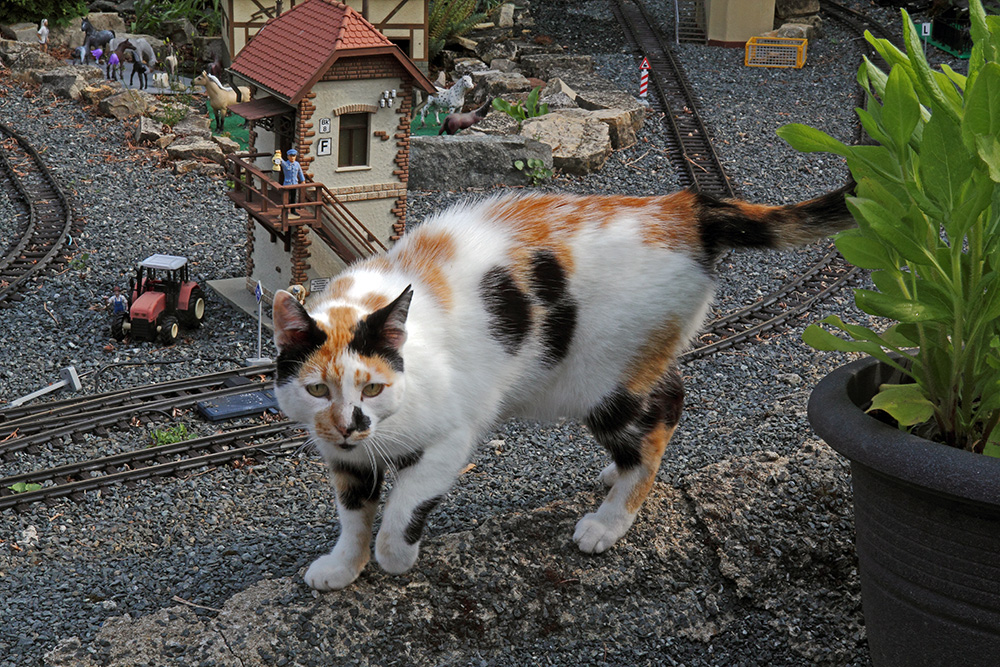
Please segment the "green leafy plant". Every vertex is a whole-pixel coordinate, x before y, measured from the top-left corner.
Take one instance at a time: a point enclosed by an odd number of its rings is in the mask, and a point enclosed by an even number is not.
[[[69,263],[69,267],[74,270],[81,271],[86,271],[90,257],[90,253],[83,252],[73,258]]]
[[[201,34],[212,36],[220,34],[222,14],[221,9],[221,0],[137,0],[135,4],[136,19],[132,25],[132,31],[141,33],[160,34],[165,23],[186,18],[196,27]]]
[[[429,56],[432,60],[441,52],[448,41],[466,34],[477,24],[486,20],[486,15],[477,11],[478,0],[433,0],[430,5],[428,19],[428,46]]]
[[[35,491],[42,488],[42,484],[21,482],[16,483],[7,487],[15,494]]]
[[[546,167],[543,161],[537,158],[530,158],[526,160],[515,160],[514,167],[525,174],[530,180],[532,185],[536,186],[552,177],[553,173],[552,169]]]
[[[871,271],[876,290],[855,289],[855,302],[862,311],[895,322],[881,333],[831,316],[822,322],[849,335],[850,341],[812,324],[802,338],[816,349],[867,353],[909,375],[913,383],[882,385],[872,407],[886,411],[905,430],[963,449],[1000,456],[996,426],[1000,417],[1000,62],[1000,16],[986,16],[980,0],[971,0],[973,49],[966,77],[943,65],[939,72],[928,65],[913,22],[903,10],[906,52],[866,33],[866,37],[890,67],[888,75],[866,58],[858,71],[858,81],[867,92],[868,108],[857,110],[864,129],[877,145],[848,146],[816,129],[794,124],[780,128],[779,135],[800,151],[831,152],[844,157],[857,184],[855,196],[847,201],[859,227],[838,234],[836,245],[847,261]]]
[[[176,426],[161,430],[159,429],[155,430],[151,433],[152,443],[150,446],[159,446],[177,443],[189,439],[190,435],[184,424],[177,424]]]
[[[514,103],[511,103],[498,97],[493,100],[492,105],[496,110],[503,112],[519,122],[522,122],[528,118],[533,118],[549,113],[549,106],[545,103],[539,104],[538,101],[542,87],[535,87],[524,101],[519,100]]]
[[[12,24],[20,22],[32,22],[37,24],[44,18],[48,19],[50,28],[61,27],[68,25],[75,19],[87,15],[88,9],[86,0],[6,0],[0,4],[0,24]]]

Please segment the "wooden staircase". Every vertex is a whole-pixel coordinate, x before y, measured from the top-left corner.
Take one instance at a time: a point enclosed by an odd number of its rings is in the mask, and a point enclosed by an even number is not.
[[[680,43],[706,44],[707,40],[705,4],[703,0],[674,0],[675,14],[675,40]]]
[[[308,225],[320,239],[324,241],[345,264],[385,251],[386,247],[324,184],[308,181],[301,185],[281,186],[253,164],[254,159],[270,156],[266,154],[239,154],[227,156],[227,170],[233,182],[233,189],[226,193],[236,206],[244,210],[273,236],[284,241],[286,251],[291,249],[291,229]],[[297,194],[297,203],[292,203],[293,193]]]

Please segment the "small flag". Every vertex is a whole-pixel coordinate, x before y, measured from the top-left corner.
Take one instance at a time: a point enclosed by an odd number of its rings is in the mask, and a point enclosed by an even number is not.
[[[254,291],[256,299],[258,304],[260,304],[262,299],[263,293],[262,287],[260,282],[258,280]]]

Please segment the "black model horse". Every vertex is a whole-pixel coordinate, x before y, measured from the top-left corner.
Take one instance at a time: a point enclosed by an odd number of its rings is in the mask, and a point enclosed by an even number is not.
[[[108,30],[96,30],[88,20],[87,18],[82,18],[81,30],[86,34],[81,61],[84,65],[92,50],[99,48],[106,50],[106,46],[115,36],[114,31]]]

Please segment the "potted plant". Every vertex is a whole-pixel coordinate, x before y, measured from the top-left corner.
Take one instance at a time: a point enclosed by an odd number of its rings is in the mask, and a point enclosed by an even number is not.
[[[817,433],[851,461],[863,606],[872,662],[877,666],[997,665],[1000,660],[1000,459],[1000,261],[1000,17],[986,16],[981,0],[970,0],[973,46],[967,77],[944,65],[939,72],[928,65],[912,21],[903,10],[905,54],[887,41],[866,36],[889,66],[888,75],[865,58],[857,74],[870,102],[857,112],[873,145],[847,146],[818,130],[799,125],[784,126],[778,133],[798,150],[832,152],[845,158],[857,186],[848,203],[859,225],[837,236],[837,248],[850,263],[871,270],[875,290],[855,290],[858,308],[891,324],[881,332],[828,316],[823,323],[850,336],[845,339],[815,324],[806,329],[803,340],[817,349],[865,353],[868,357],[833,372],[819,383],[809,402],[809,417]]]

